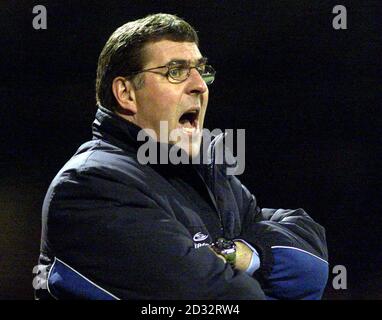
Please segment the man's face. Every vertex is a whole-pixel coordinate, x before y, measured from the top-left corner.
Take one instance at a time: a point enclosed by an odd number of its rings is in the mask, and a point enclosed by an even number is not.
[[[148,128],[155,131],[158,141],[164,142],[163,133],[161,138],[160,122],[165,121],[168,125],[168,133],[165,139],[173,143],[177,142],[179,146],[187,152],[189,156],[196,156],[200,150],[201,132],[203,126],[208,100],[208,89],[206,84],[196,69],[192,68],[189,78],[183,82],[179,83],[172,83],[163,75],[167,72],[166,68],[152,70],[156,73],[149,72],[145,72],[144,77],[144,86],[136,92],[137,113],[134,117],[135,123],[142,128]],[[197,64],[202,56],[196,44],[191,42],[176,42],[168,40],[163,40],[156,42],[147,44],[144,49],[147,63],[142,68],[147,69],[165,65],[173,61],[184,60],[193,65]],[[170,135],[175,128],[184,138],[173,139]],[[192,135],[195,139],[190,139]]]

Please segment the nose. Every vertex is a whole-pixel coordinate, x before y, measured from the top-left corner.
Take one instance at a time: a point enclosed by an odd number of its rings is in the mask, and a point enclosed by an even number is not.
[[[191,68],[190,73],[190,75],[187,82],[187,92],[193,94],[191,93],[201,94],[205,93],[208,89],[207,85],[203,79],[200,74],[196,69],[197,68]]]

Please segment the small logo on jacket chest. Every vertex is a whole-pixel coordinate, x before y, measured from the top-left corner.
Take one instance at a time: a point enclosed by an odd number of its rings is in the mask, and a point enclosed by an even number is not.
[[[205,246],[209,246],[209,243],[207,242],[201,242],[205,240],[209,237],[209,236],[205,234],[201,233],[203,232],[198,232],[193,236],[194,246],[196,249]]]
[[[193,239],[195,242],[199,242],[204,240],[208,238],[208,235],[203,234],[202,232],[200,232],[196,233],[193,237]]]

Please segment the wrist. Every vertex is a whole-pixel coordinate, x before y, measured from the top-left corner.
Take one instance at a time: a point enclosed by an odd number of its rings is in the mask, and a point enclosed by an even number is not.
[[[259,254],[255,248],[247,242],[245,240],[239,239],[234,239],[235,243],[237,246],[237,268],[247,273],[248,275],[252,276],[256,270],[260,269],[260,259]]]
[[[250,264],[252,257],[252,251],[250,248],[240,241],[233,241],[235,242],[237,249],[236,266],[235,264],[236,269],[243,271],[246,271],[250,265]]]

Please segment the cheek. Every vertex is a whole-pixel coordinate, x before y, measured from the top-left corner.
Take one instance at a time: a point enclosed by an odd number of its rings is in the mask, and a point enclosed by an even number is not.
[[[207,88],[206,94],[205,92],[203,95],[203,99],[202,103],[204,107],[204,109],[207,109],[207,107],[209,99],[209,92]]]
[[[202,110],[201,117],[201,124],[203,125],[205,117],[207,112],[208,98],[208,94],[204,97]]]
[[[179,100],[180,102],[179,95],[178,95],[168,90],[162,90],[156,97],[156,108],[155,112],[157,113],[157,117],[164,120],[168,120],[170,123],[176,121],[179,112],[178,107],[179,109]]]
[[[158,109],[157,111],[162,114],[165,115],[172,112],[173,107],[174,103],[171,97],[168,93],[165,93],[160,96],[160,97],[157,98],[157,105]]]
[[[141,108],[145,110],[145,113],[151,114],[151,117],[154,118],[161,119],[168,113],[169,107],[172,103],[171,95],[168,90],[161,89],[160,87],[152,85],[149,90],[145,92],[144,96],[141,97],[140,102]],[[145,84],[148,86],[150,84]]]

